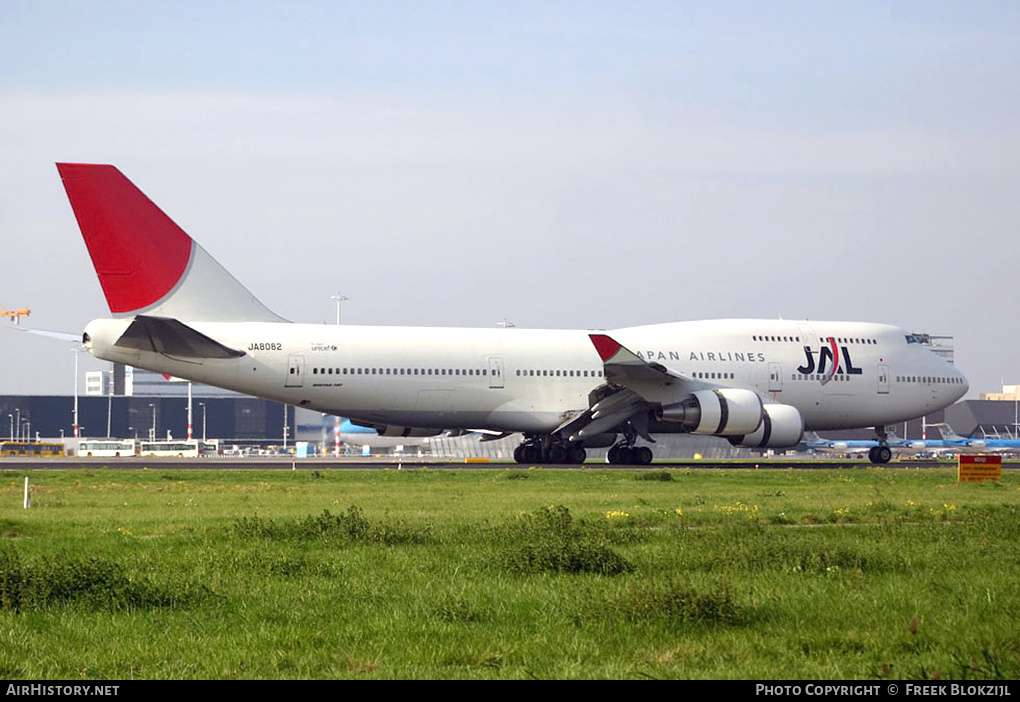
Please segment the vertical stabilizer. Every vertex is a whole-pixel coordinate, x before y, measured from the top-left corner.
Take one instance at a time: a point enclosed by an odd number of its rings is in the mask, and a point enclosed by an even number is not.
[[[958,436],[948,423],[935,423],[927,425],[937,427],[944,441],[962,441],[963,437]]]
[[[57,167],[111,311],[117,318],[142,314],[171,317],[184,321],[284,321],[257,299],[115,167],[109,165],[57,163]]]

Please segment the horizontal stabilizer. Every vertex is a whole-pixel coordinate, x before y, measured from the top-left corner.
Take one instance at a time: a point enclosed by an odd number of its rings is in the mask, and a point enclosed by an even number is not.
[[[37,329],[29,328],[20,326],[5,326],[5,328],[15,331],[26,332],[32,334],[53,338],[65,341],[77,342],[81,343],[81,333],[76,333]]]
[[[173,357],[204,359],[224,359],[244,356],[245,352],[227,347],[175,319],[140,315],[136,317],[116,343],[116,346],[144,351],[151,351]]]

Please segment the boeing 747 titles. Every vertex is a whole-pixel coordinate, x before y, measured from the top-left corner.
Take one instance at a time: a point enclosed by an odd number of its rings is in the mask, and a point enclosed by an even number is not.
[[[617,329],[610,331],[337,326],[290,323],[268,309],[112,165],[59,164],[58,169],[113,316],[88,323],[82,343],[96,357],[352,419],[385,435],[426,435],[443,431],[478,431],[484,438],[523,435],[514,455],[518,462],[582,463],[589,448],[608,447],[611,464],[649,463],[656,432],[687,432],[725,437],[736,446],[783,449],[797,445],[805,431],[875,427],[877,442],[870,459],[884,463],[892,456],[883,427],[931,413],[960,399],[969,387],[962,373],[920,343],[920,338],[895,326],[861,322],[746,320],[687,321]]]

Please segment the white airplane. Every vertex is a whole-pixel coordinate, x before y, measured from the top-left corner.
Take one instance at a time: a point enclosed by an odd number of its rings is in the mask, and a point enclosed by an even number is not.
[[[332,326],[290,323],[270,311],[112,165],[56,164],[113,316],[88,323],[82,342],[94,356],[352,419],[388,435],[421,434],[439,430],[478,431],[490,438],[520,433],[524,438],[514,455],[519,462],[582,463],[587,448],[610,447],[609,462],[648,464],[652,449],[636,443],[638,436],[653,444],[655,432],[684,432],[725,437],[738,446],[769,448],[794,447],[807,431],[875,427],[877,443],[871,460],[885,463],[891,456],[884,428],[947,406],[966,394],[968,383],[961,373],[922,345],[918,337],[897,327],[872,323],[757,320],[690,321],[616,329],[611,331]]]

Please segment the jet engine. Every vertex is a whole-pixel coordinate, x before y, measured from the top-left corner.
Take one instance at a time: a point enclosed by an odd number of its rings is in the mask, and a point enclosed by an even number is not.
[[[749,434],[758,429],[763,417],[763,405],[760,397],[754,391],[734,388],[721,388],[696,392],[677,403],[661,406],[655,413],[655,420],[679,423],[683,429],[692,433],[725,436],[739,436]]]
[[[756,430],[743,436],[730,436],[728,441],[735,446],[766,448],[781,448],[795,446],[802,438],[804,426],[803,419],[798,409],[790,405],[776,404],[763,405],[762,423]]]

